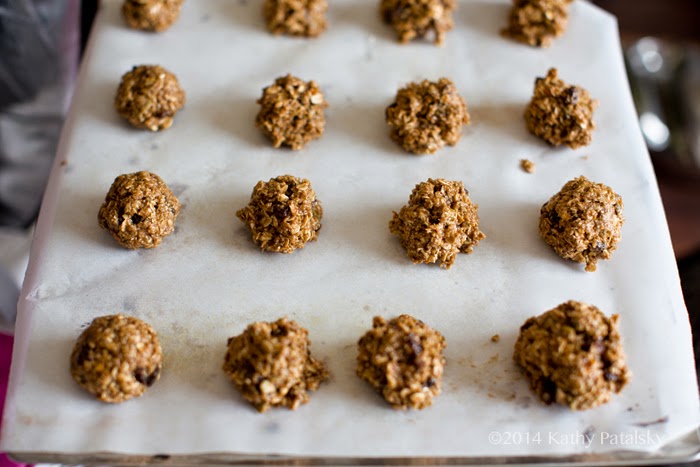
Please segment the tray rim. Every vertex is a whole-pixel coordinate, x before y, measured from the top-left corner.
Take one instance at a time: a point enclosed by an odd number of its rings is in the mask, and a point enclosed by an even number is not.
[[[108,452],[80,453],[22,452],[11,452],[6,454],[16,461],[29,464],[48,463],[58,463],[70,465],[101,465],[124,466],[147,465],[184,466],[219,465],[293,465],[316,466],[425,465],[534,465],[541,466],[566,464],[583,466],[636,465],[657,465],[661,462],[666,463],[687,463],[700,460],[700,425],[686,435],[667,444],[659,450],[651,452],[620,450],[603,453],[593,453],[558,455],[446,457],[352,457],[265,455],[226,453],[228,452],[175,455],[164,454],[142,455],[130,455]]]

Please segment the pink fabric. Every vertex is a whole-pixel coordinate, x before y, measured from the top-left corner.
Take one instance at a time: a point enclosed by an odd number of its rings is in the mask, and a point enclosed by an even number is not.
[[[4,405],[8,382],[13,346],[13,336],[0,333],[0,418],[2,418],[2,414],[4,410]],[[18,464],[14,462],[8,457],[4,453],[0,453],[0,467],[11,467],[24,466],[24,464]]]

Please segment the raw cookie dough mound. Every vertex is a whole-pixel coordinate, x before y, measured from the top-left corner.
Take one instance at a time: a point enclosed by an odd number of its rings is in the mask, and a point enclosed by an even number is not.
[[[241,393],[258,411],[263,412],[272,407],[284,406],[292,410],[309,401],[308,391],[317,390],[321,382],[328,378],[329,374],[323,364],[310,355],[308,331],[286,317],[273,322],[259,322],[249,325],[243,333],[228,340],[228,349],[224,359],[223,370]]]
[[[426,37],[432,31],[434,35],[434,43],[443,46],[446,33],[454,27],[452,13],[457,7],[457,0],[380,0],[380,13],[385,23],[392,26],[396,32],[400,42],[405,43],[414,39]]]
[[[556,68],[551,68],[545,78],[536,78],[533,96],[525,112],[525,119],[529,132],[539,137],[552,146],[566,145],[573,149],[590,144],[595,126],[592,116],[594,111],[598,104],[597,100],[592,100],[587,90],[574,85],[568,85],[558,78]]]
[[[133,67],[132,70],[123,75],[114,102],[115,108],[121,117],[125,118],[133,127],[155,131],[160,131],[168,128],[172,125],[174,115],[185,105],[185,94],[180,86],[176,76],[160,66],[143,65]]]
[[[174,229],[175,222],[180,210],[180,203],[165,183],[158,175],[145,171],[117,176],[111,187],[99,211],[98,220],[100,227],[108,230],[119,244],[128,249],[145,248],[153,248],[158,246],[164,237],[172,233]]]
[[[558,193],[542,206],[539,225],[540,234],[546,243],[550,246],[563,258],[586,264],[586,271],[596,271],[596,264],[599,259],[609,259],[620,239],[621,228],[624,222],[622,198],[609,187],[603,184],[592,182],[582,176],[566,183]]]
[[[437,331],[411,316],[404,314],[387,322],[383,317],[374,317],[373,326],[358,342],[359,352],[357,358],[357,375],[375,388],[394,409],[421,409],[431,406],[433,399],[441,393],[441,380],[445,363],[443,352],[446,346],[444,337]]]
[[[265,0],[263,7],[263,14],[269,31],[276,35],[283,34],[295,36],[314,37],[319,36],[326,28],[326,14],[328,7],[326,0]]]
[[[509,25],[501,31],[504,36],[529,45],[539,47],[548,47],[554,39],[564,34],[568,21],[568,4],[574,0],[513,0],[513,5],[509,17]]]
[[[322,136],[325,125],[324,109],[329,106],[323,94],[315,81],[306,82],[289,74],[284,77],[277,78],[273,85],[264,88],[262,97],[256,101],[261,107],[256,119],[256,125],[272,142],[274,147],[278,148],[283,145],[295,150],[301,149],[309,142]]]
[[[452,146],[458,143],[462,135],[462,126],[469,124],[470,119],[465,101],[459,94],[453,83],[448,78],[442,78],[436,82],[425,80],[420,83],[411,83],[398,91],[394,102],[386,109],[385,118],[391,129],[391,138],[406,151],[416,154],[431,154],[436,152],[446,144]]]
[[[394,212],[389,225],[390,232],[400,237],[401,243],[406,250],[409,258],[415,263],[435,263],[439,261],[441,267],[448,269],[454,262],[458,252],[470,254],[474,248],[485,236],[479,229],[478,205],[472,203],[462,182],[439,179],[430,179],[426,182],[420,183],[413,189],[408,202],[398,213]]]
[[[97,318],[84,330],[75,343],[70,359],[70,371],[73,378],[81,387],[102,401],[112,403],[122,402],[141,395],[160,378],[162,363],[162,350],[156,333],[148,324],[136,318],[117,314]]]
[[[586,410],[608,402],[614,393],[619,393],[630,379],[631,375],[627,367],[618,328],[618,315],[607,318],[597,307],[575,301],[569,301],[539,316],[530,318],[522,325],[515,347],[514,360],[521,366],[531,385],[542,401],[548,404],[555,402],[569,407],[573,410]]]
[[[283,175],[271,179],[267,182],[259,181],[253,189],[250,202],[247,206],[236,213],[237,217],[245,223],[251,231],[253,240],[263,251],[290,253],[297,249],[303,248],[307,242],[316,240],[320,229],[323,212],[321,201],[317,199],[309,181],[289,175]]]
[[[125,0],[122,6],[122,14],[126,22],[131,28],[159,32],[164,31],[177,21],[179,16],[181,7],[184,0]]]

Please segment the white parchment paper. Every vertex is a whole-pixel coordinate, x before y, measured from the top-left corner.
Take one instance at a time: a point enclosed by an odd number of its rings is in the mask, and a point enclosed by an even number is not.
[[[265,31],[257,1],[196,0],[185,3],[180,21],[164,34],[148,34],[127,29],[120,18],[118,0],[103,2],[41,218],[23,298],[2,449],[17,452],[110,452],[130,454],[263,453],[341,456],[472,456],[598,452],[614,450],[654,450],[699,426],[698,397],[689,326],[665,219],[650,161],[639,131],[623,67],[615,19],[581,0],[572,4],[569,31],[549,49],[534,49],[499,37],[509,8],[507,0],[461,1],[443,49],[422,41],[401,46],[378,17],[376,1],[332,0],[329,30],[316,40],[275,37]],[[541,313],[569,299],[583,300],[621,317],[621,329],[634,378],[625,391],[603,407],[581,413],[539,403],[511,359],[519,326],[530,316]],[[244,402],[220,370],[227,340],[255,320],[274,320],[285,314],[309,328],[314,355],[326,361],[334,377],[297,411],[273,410],[261,415]],[[377,314],[392,317],[406,311],[444,333],[448,344],[443,393],[427,411],[393,411],[355,373],[356,342]],[[125,312],[147,320],[159,332],[166,356],[162,378],[141,398],[119,405],[95,402],[72,381],[68,369],[69,353],[81,329],[97,315]],[[477,204],[486,238],[471,255],[460,255],[451,270],[410,263],[396,238],[388,233],[388,220],[407,200],[414,185],[432,176],[462,180]],[[581,265],[561,260],[537,235],[539,207],[568,180],[580,175],[608,184],[624,198],[626,221],[619,249],[592,274]],[[261,254],[233,213],[245,204],[256,181],[287,173],[310,179],[325,209],[320,240],[291,255]],[[389,138],[383,112],[399,88],[409,81],[450,77],[467,101],[472,120],[460,143],[431,157],[403,153]],[[124,251],[96,223],[97,210],[116,175],[140,170],[155,171],[171,186],[184,205],[175,233],[153,251]],[[331,105],[324,137],[298,152],[273,149],[253,125],[261,89],[286,72],[318,81]],[[600,102],[592,145],[578,150],[552,149],[526,131],[522,115],[535,83],[553,65],[565,81],[586,87]],[[155,134],[131,129],[116,114],[111,104],[121,75],[136,64],[160,64],[176,74],[187,93],[187,104],[170,130]],[[535,175],[523,173],[518,164],[525,157],[538,164]]]

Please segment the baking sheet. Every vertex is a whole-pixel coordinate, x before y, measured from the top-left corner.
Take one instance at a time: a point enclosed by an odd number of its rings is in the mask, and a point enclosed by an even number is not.
[[[11,452],[77,453],[106,452],[130,455],[227,453],[354,457],[563,455],[620,451],[655,452],[699,426],[698,396],[689,327],[668,232],[652,168],[637,125],[624,71],[615,19],[586,2],[573,2],[569,31],[548,50],[533,49],[499,37],[509,6],[506,0],[461,1],[444,48],[423,42],[400,45],[379,20],[374,1],[334,0],[329,11],[330,29],[315,41],[271,36],[264,30],[257,1],[187,1],[179,22],[163,35],[127,30],[120,18],[118,0],[103,2],[41,216],[18,321],[16,349],[1,448]],[[521,322],[569,299],[583,300],[621,317],[621,330],[634,378],[625,391],[603,407],[581,413],[539,403],[512,361],[512,349]],[[313,353],[326,362],[334,377],[297,411],[275,410],[259,415],[237,394],[220,369],[228,337],[240,333],[250,321],[274,320],[285,314],[309,328]],[[393,316],[406,312],[420,318],[445,334],[447,363],[443,394],[424,411],[393,411],[354,373],[356,342],[376,315]],[[108,406],[91,399],[69,378],[68,357],[81,328],[98,315],[125,312],[148,321],[160,334],[165,354],[163,377],[140,399]],[[432,176],[463,180],[478,208],[486,238],[471,255],[460,255],[450,270],[411,264],[387,226],[392,211],[401,208],[415,184]],[[612,186],[624,199],[626,220],[618,250],[593,273],[557,257],[537,236],[538,208],[568,180],[580,175]],[[308,178],[325,206],[320,240],[291,255],[261,254],[233,213],[246,203],[255,182],[286,173]],[[450,77],[467,101],[472,120],[460,143],[433,156],[406,155],[390,140],[382,115],[398,89],[409,81]],[[171,187],[184,205],[174,234],[153,251],[123,251],[96,223],[97,210],[116,175],[140,170],[156,171]],[[260,89],[287,72],[318,81],[331,105],[325,135],[299,152],[273,149],[253,126]],[[552,149],[527,133],[522,116],[536,76],[543,76],[551,65],[559,68],[562,79],[586,87],[600,102],[592,145],[578,150]],[[170,130],[156,134],[130,129],[113,111],[112,100],[121,75],[135,64],[158,63],[175,73],[187,93],[187,104]],[[523,157],[538,164],[535,175],[525,174],[518,165]]]

